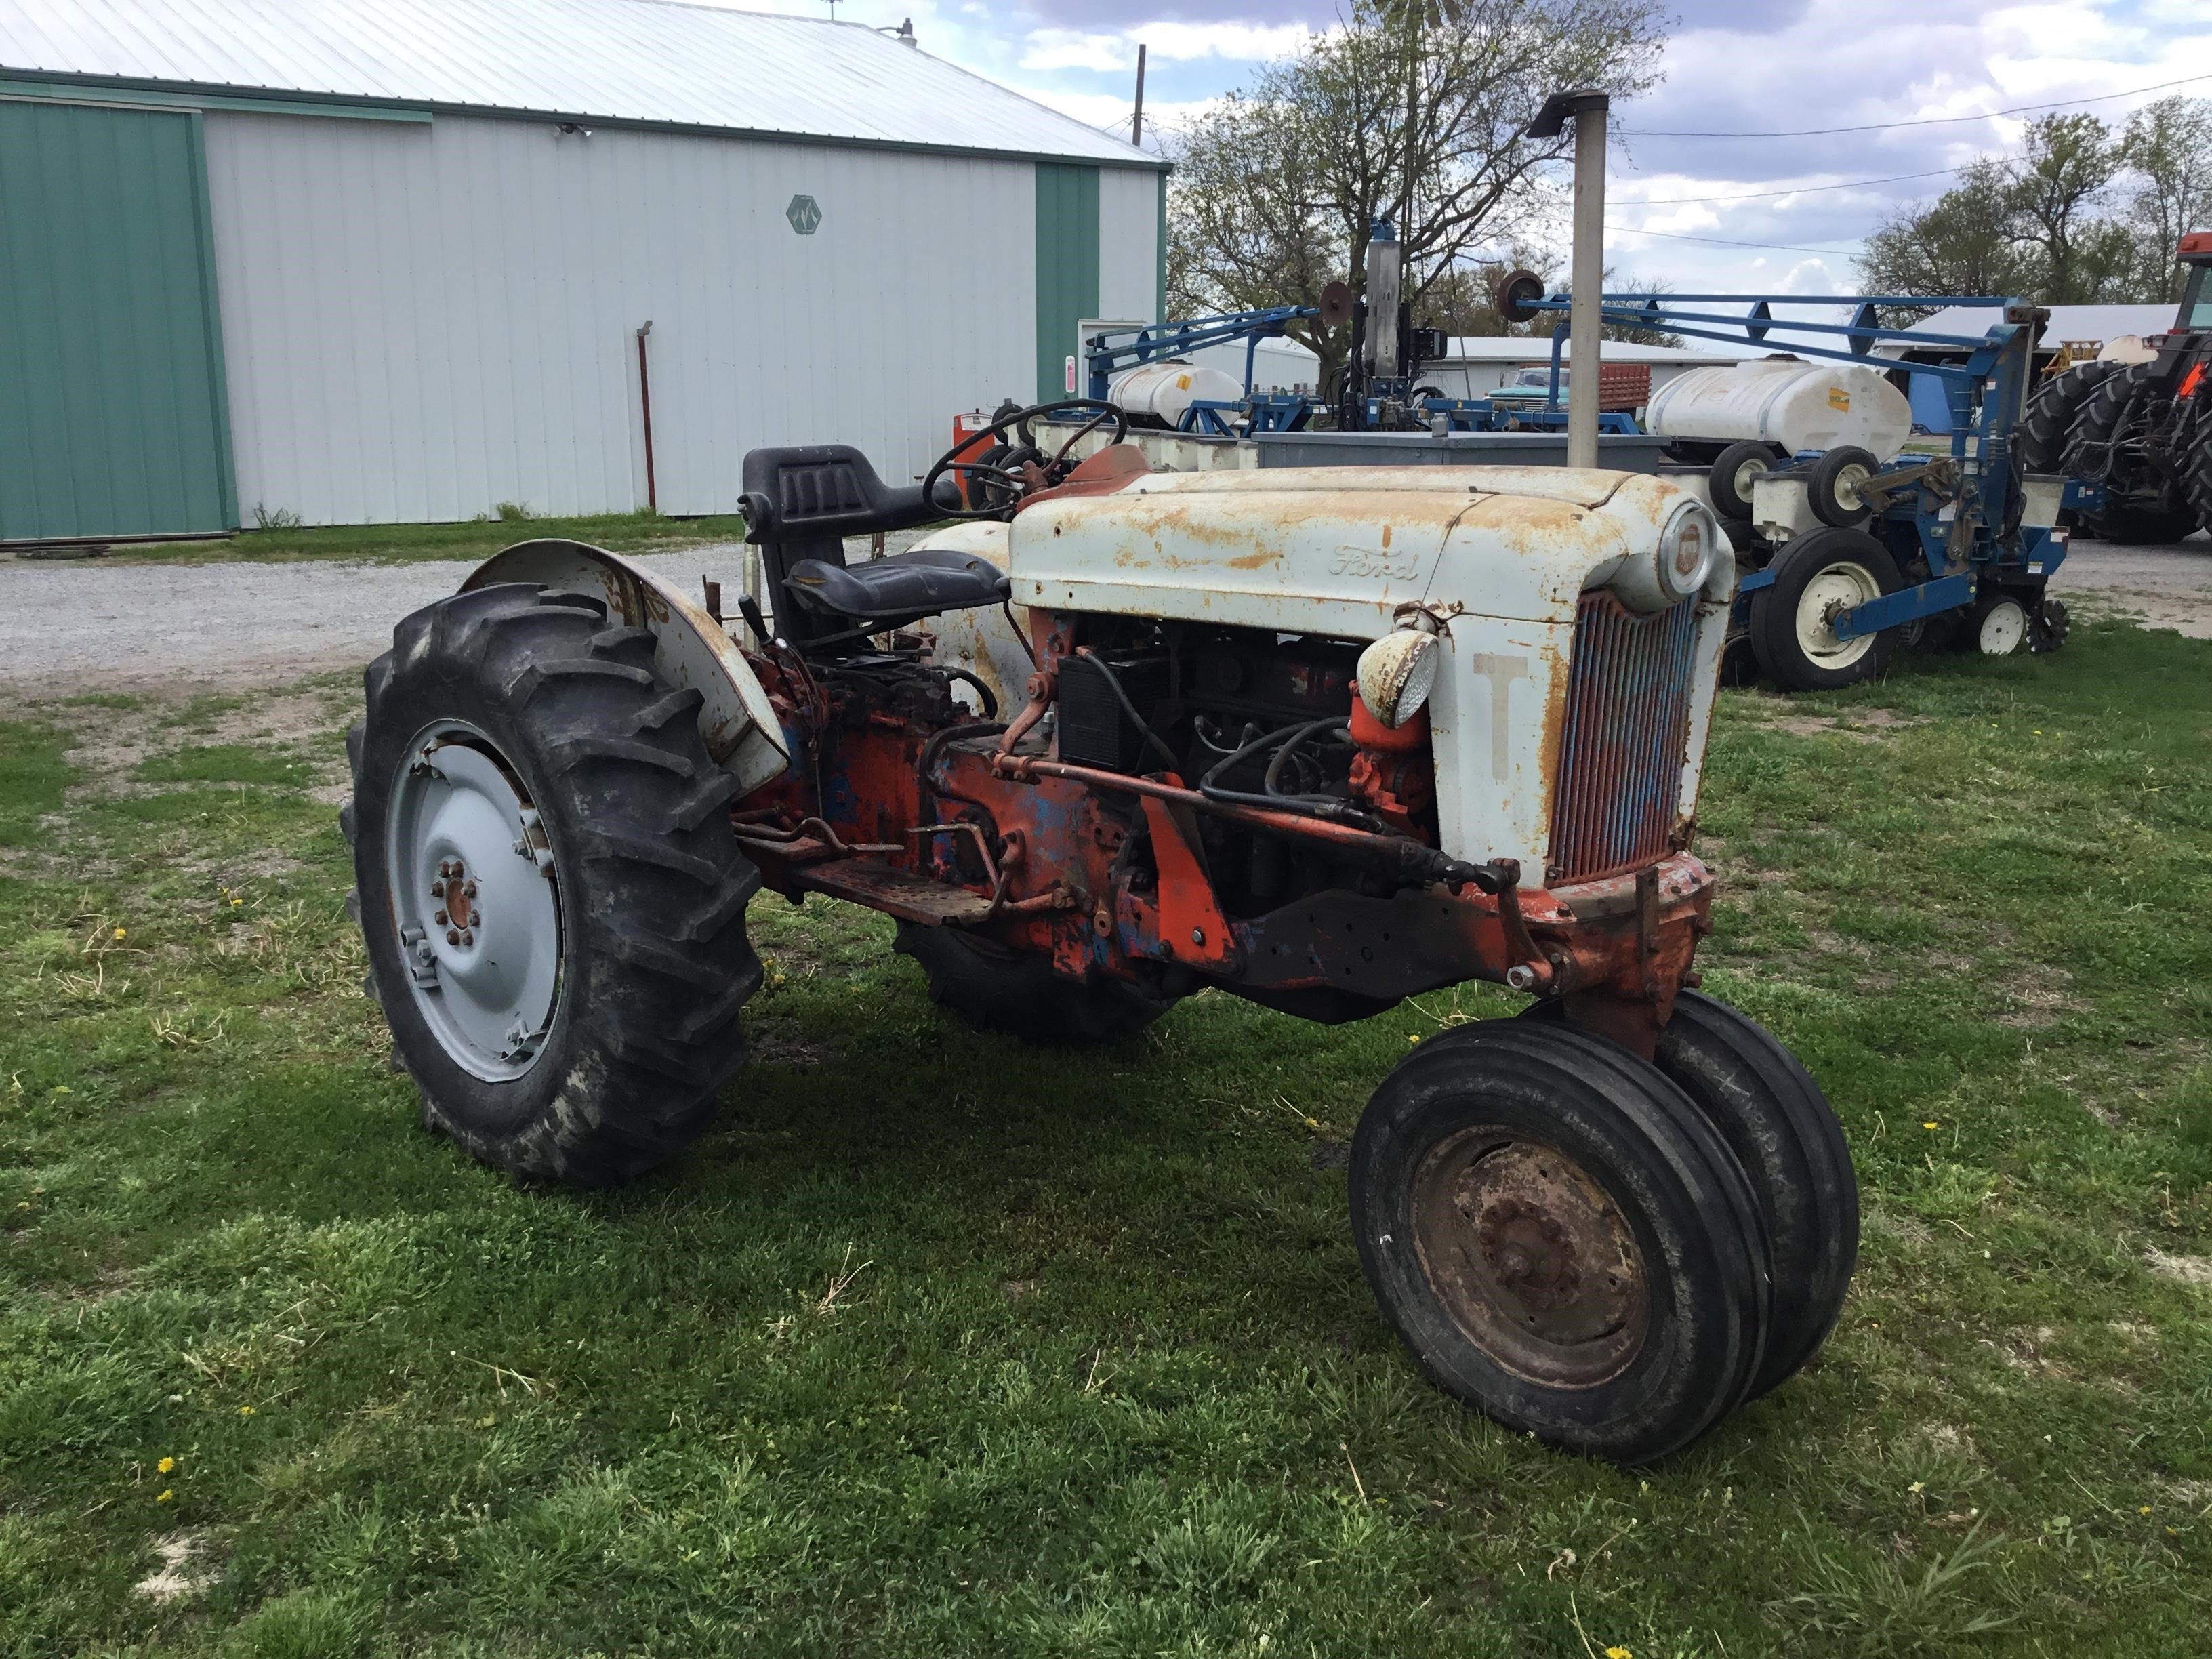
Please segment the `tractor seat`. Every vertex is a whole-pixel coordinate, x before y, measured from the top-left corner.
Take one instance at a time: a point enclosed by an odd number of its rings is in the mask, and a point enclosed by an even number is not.
[[[1008,574],[987,559],[951,550],[916,549],[848,566],[821,560],[802,560],[792,564],[786,584],[793,597],[811,609],[859,622],[878,620],[905,622],[948,611],[1000,603],[1012,592]]]

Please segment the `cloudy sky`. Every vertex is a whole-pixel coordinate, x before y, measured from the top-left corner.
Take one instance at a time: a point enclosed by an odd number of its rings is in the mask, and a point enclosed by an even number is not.
[[[1672,0],[1678,21],[1664,57],[1665,79],[1649,96],[1617,108],[1608,184],[1608,261],[1622,276],[1662,278],[1678,291],[1850,292],[1855,245],[1893,206],[1938,194],[1962,161],[2017,144],[2025,117],[1901,125],[2197,79],[2166,90],[2212,97],[2212,0],[2059,0],[2049,4],[1976,5],[1966,0]],[[1137,42],[1148,46],[1147,113],[1166,123],[1246,81],[1258,64],[1338,21],[1337,0],[836,0],[839,18],[890,26],[910,15],[924,48],[1101,127],[1127,123]],[[1843,126],[1879,129],[1828,136],[1717,138],[1657,136],[1680,132],[1772,133]],[[2074,106],[2116,121],[2162,90]],[[737,0],[749,8],[827,15],[825,0]]]

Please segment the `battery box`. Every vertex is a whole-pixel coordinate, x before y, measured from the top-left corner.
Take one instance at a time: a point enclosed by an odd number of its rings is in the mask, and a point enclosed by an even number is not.
[[[1091,658],[1074,657],[1063,660],[1059,670],[1057,702],[1060,757],[1069,763],[1125,773],[1157,769],[1162,763],[1156,753],[1147,757],[1149,744],[1115,695],[1104,668]],[[1145,720],[1153,726],[1170,690],[1169,664],[1164,656],[1111,660],[1112,674]]]

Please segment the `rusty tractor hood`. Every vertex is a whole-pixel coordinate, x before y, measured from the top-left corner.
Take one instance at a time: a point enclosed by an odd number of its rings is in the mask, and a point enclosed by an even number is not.
[[[1053,610],[1161,617],[1361,639],[1388,632],[1398,606],[1415,601],[1479,616],[1534,622],[1571,622],[1580,594],[1655,550],[1667,518],[1688,495],[1650,475],[1561,468],[1409,466],[1291,469],[1141,476],[1114,493],[1044,500],[1018,514],[1010,529],[1013,600]]]

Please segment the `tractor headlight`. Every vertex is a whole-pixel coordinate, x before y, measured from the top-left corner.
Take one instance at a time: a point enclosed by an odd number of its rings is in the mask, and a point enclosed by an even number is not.
[[[1662,531],[1654,568],[1662,589],[1676,600],[1690,598],[1701,591],[1711,576],[1719,554],[1722,536],[1715,515],[1701,502],[1688,500],[1676,507]]]
[[[1357,664],[1358,691],[1365,709],[1384,726],[1395,728],[1412,720],[1424,707],[1434,686],[1442,659],[1437,640],[1433,634],[1412,628],[1401,628],[1372,642],[1361,653]]]

